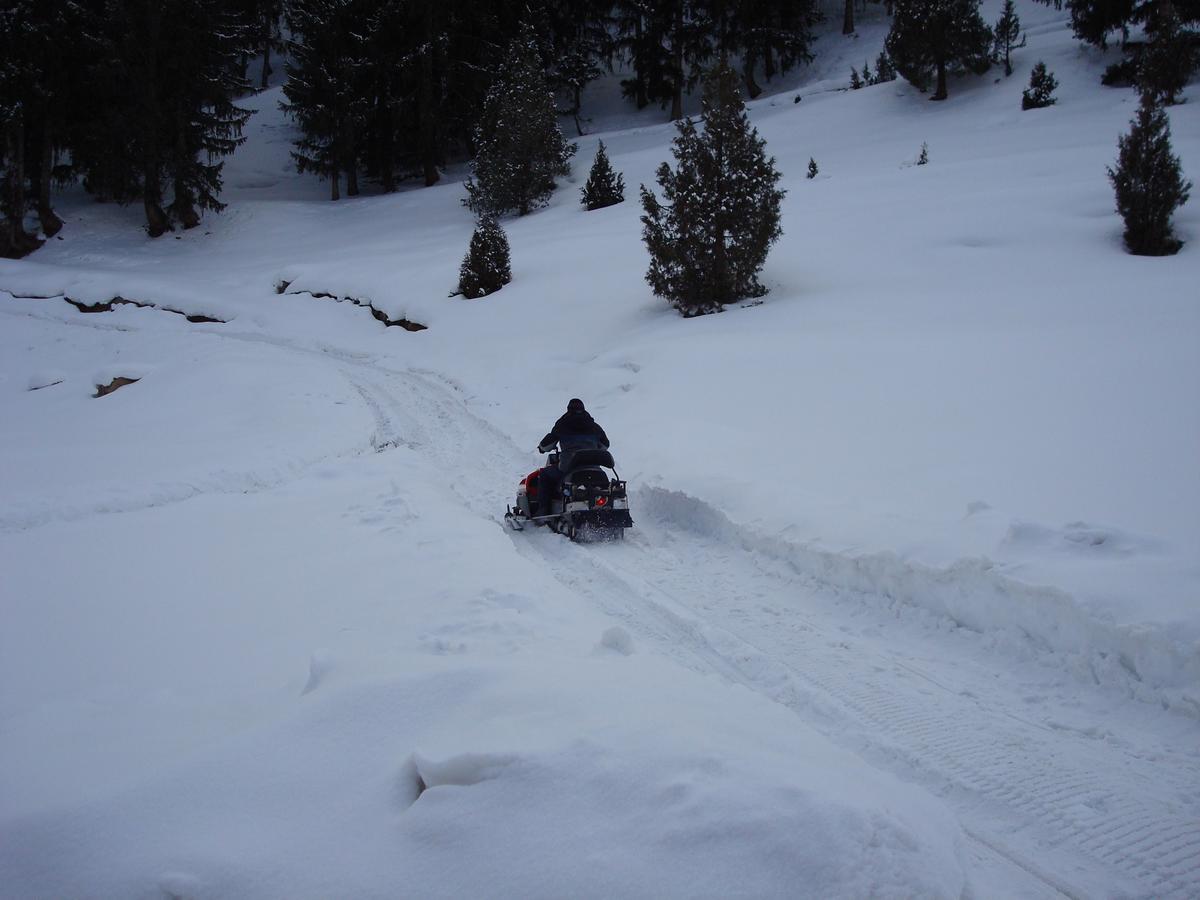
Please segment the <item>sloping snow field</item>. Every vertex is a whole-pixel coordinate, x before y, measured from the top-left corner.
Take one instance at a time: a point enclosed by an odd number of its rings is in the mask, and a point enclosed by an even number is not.
[[[277,112],[278,87],[255,97],[248,142],[226,166],[228,210],[192,231],[149,241],[137,213],[63,196],[64,233],[24,262],[0,262],[0,882],[0,897],[1198,897],[1200,884],[1200,202],[1176,214],[1181,254],[1147,260],[1126,255],[1105,170],[1136,106],[1133,91],[1099,86],[1107,55],[1075,43],[1064,12],[1017,0],[1028,38],[1011,77],[960,78],[937,105],[901,82],[842,92],[851,66],[876,57],[887,25],[869,17],[856,38],[825,35],[817,62],[749,107],[785,179],[784,236],[768,260],[764,302],[686,321],[648,293],[635,190],[668,155],[673,130],[656,109],[635,116],[598,85],[572,177],[537,214],[508,222],[515,281],[481,302],[449,297],[473,226],[457,169],[437,187],[328,203],[325,185],[288,171],[290,124]],[[540,463],[533,446],[574,395],[582,398],[611,436],[637,524],[623,543],[578,545],[542,531],[510,533],[500,519],[520,477]],[[626,204],[586,214],[576,201],[599,137],[628,184]],[[1200,85],[1170,115],[1185,172],[1200,181]],[[1058,106],[1021,113],[1019,94],[1039,58],[1059,77]],[[345,297],[428,329],[387,328]],[[117,376],[139,379],[100,399],[92,395]],[[118,296],[141,304],[83,313]]]

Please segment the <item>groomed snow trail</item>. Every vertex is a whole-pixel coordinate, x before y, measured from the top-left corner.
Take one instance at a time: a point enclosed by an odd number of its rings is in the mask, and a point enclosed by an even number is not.
[[[969,658],[971,648],[949,628],[922,632],[912,617],[929,618],[915,610],[897,610],[886,597],[841,593],[786,561],[730,540],[727,521],[716,535],[704,523],[724,518],[701,502],[652,488],[636,493],[633,512],[638,526],[624,544],[573,545],[551,534],[516,535],[519,551],[538,556],[569,587],[621,621],[634,635],[696,670],[714,672],[784,704],[838,742],[908,780],[921,782],[953,806],[980,852],[999,855],[1026,895],[1188,897],[1200,896],[1200,764],[1193,745],[1170,749],[1143,735],[1114,732],[1104,720],[1089,728],[1038,722],[1028,708],[1043,698],[1022,698],[1011,683],[1016,677],[1001,659]],[[1193,731],[1191,725],[1163,712],[1165,733]],[[1057,714],[1041,709],[1043,720]]]

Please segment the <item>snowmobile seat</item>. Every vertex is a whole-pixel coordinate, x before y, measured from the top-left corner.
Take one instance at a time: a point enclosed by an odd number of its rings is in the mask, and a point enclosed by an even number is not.
[[[584,467],[596,467],[615,468],[615,463],[610,451],[606,449],[598,449],[586,448],[565,453],[566,459],[564,468],[569,471]]]

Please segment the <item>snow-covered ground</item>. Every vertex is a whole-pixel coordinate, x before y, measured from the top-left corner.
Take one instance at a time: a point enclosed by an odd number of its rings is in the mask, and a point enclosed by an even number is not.
[[[0,896],[581,896],[1196,896],[1200,885],[1200,215],[1195,200],[1175,217],[1184,251],[1164,260],[1125,255],[1105,169],[1136,105],[1133,92],[1098,86],[1109,57],[1074,42],[1063,11],[1019,1],[1030,44],[1016,53],[1017,75],[962,79],[935,105],[901,82],[842,93],[850,68],[879,53],[885,25],[868,17],[856,38],[823,36],[817,62],[750,106],[789,189],[763,303],[685,321],[647,291],[635,193],[667,156],[673,130],[656,110],[631,114],[600,84],[570,182],[536,215],[508,222],[515,281],[481,302],[449,297],[472,226],[456,170],[438,187],[327,203],[325,185],[287,171],[291,130],[268,90],[226,175],[230,208],[193,231],[150,241],[138,230],[138,212],[63,197],[66,230],[31,258],[0,269]],[[507,532],[499,518],[540,437],[571,396],[582,397],[611,435],[638,525],[623,544],[574,545],[553,534]],[[588,214],[576,202],[599,137],[626,181],[630,203]],[[1171,110],[1175,147],[1193,180],[1200,171],[1200,113],[1193,101]],[[1059,77],[1058,106],[1021,113],[1019,93],[1038,58]],[[362,308],[314,293],[354,298],[428,330],[387,329]],[[61,297],[88,305],[121,296],[150,306],[82,313]],[[97,400],[91,394],[117,376],[141,379]],[[931,164],[911,166],[924,141]]]

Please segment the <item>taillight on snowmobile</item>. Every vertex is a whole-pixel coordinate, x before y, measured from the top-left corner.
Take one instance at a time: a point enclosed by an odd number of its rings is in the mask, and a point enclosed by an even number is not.
[[[601,507],[606,506],[608,497],[601,496],[596,499],[596,506]]]

